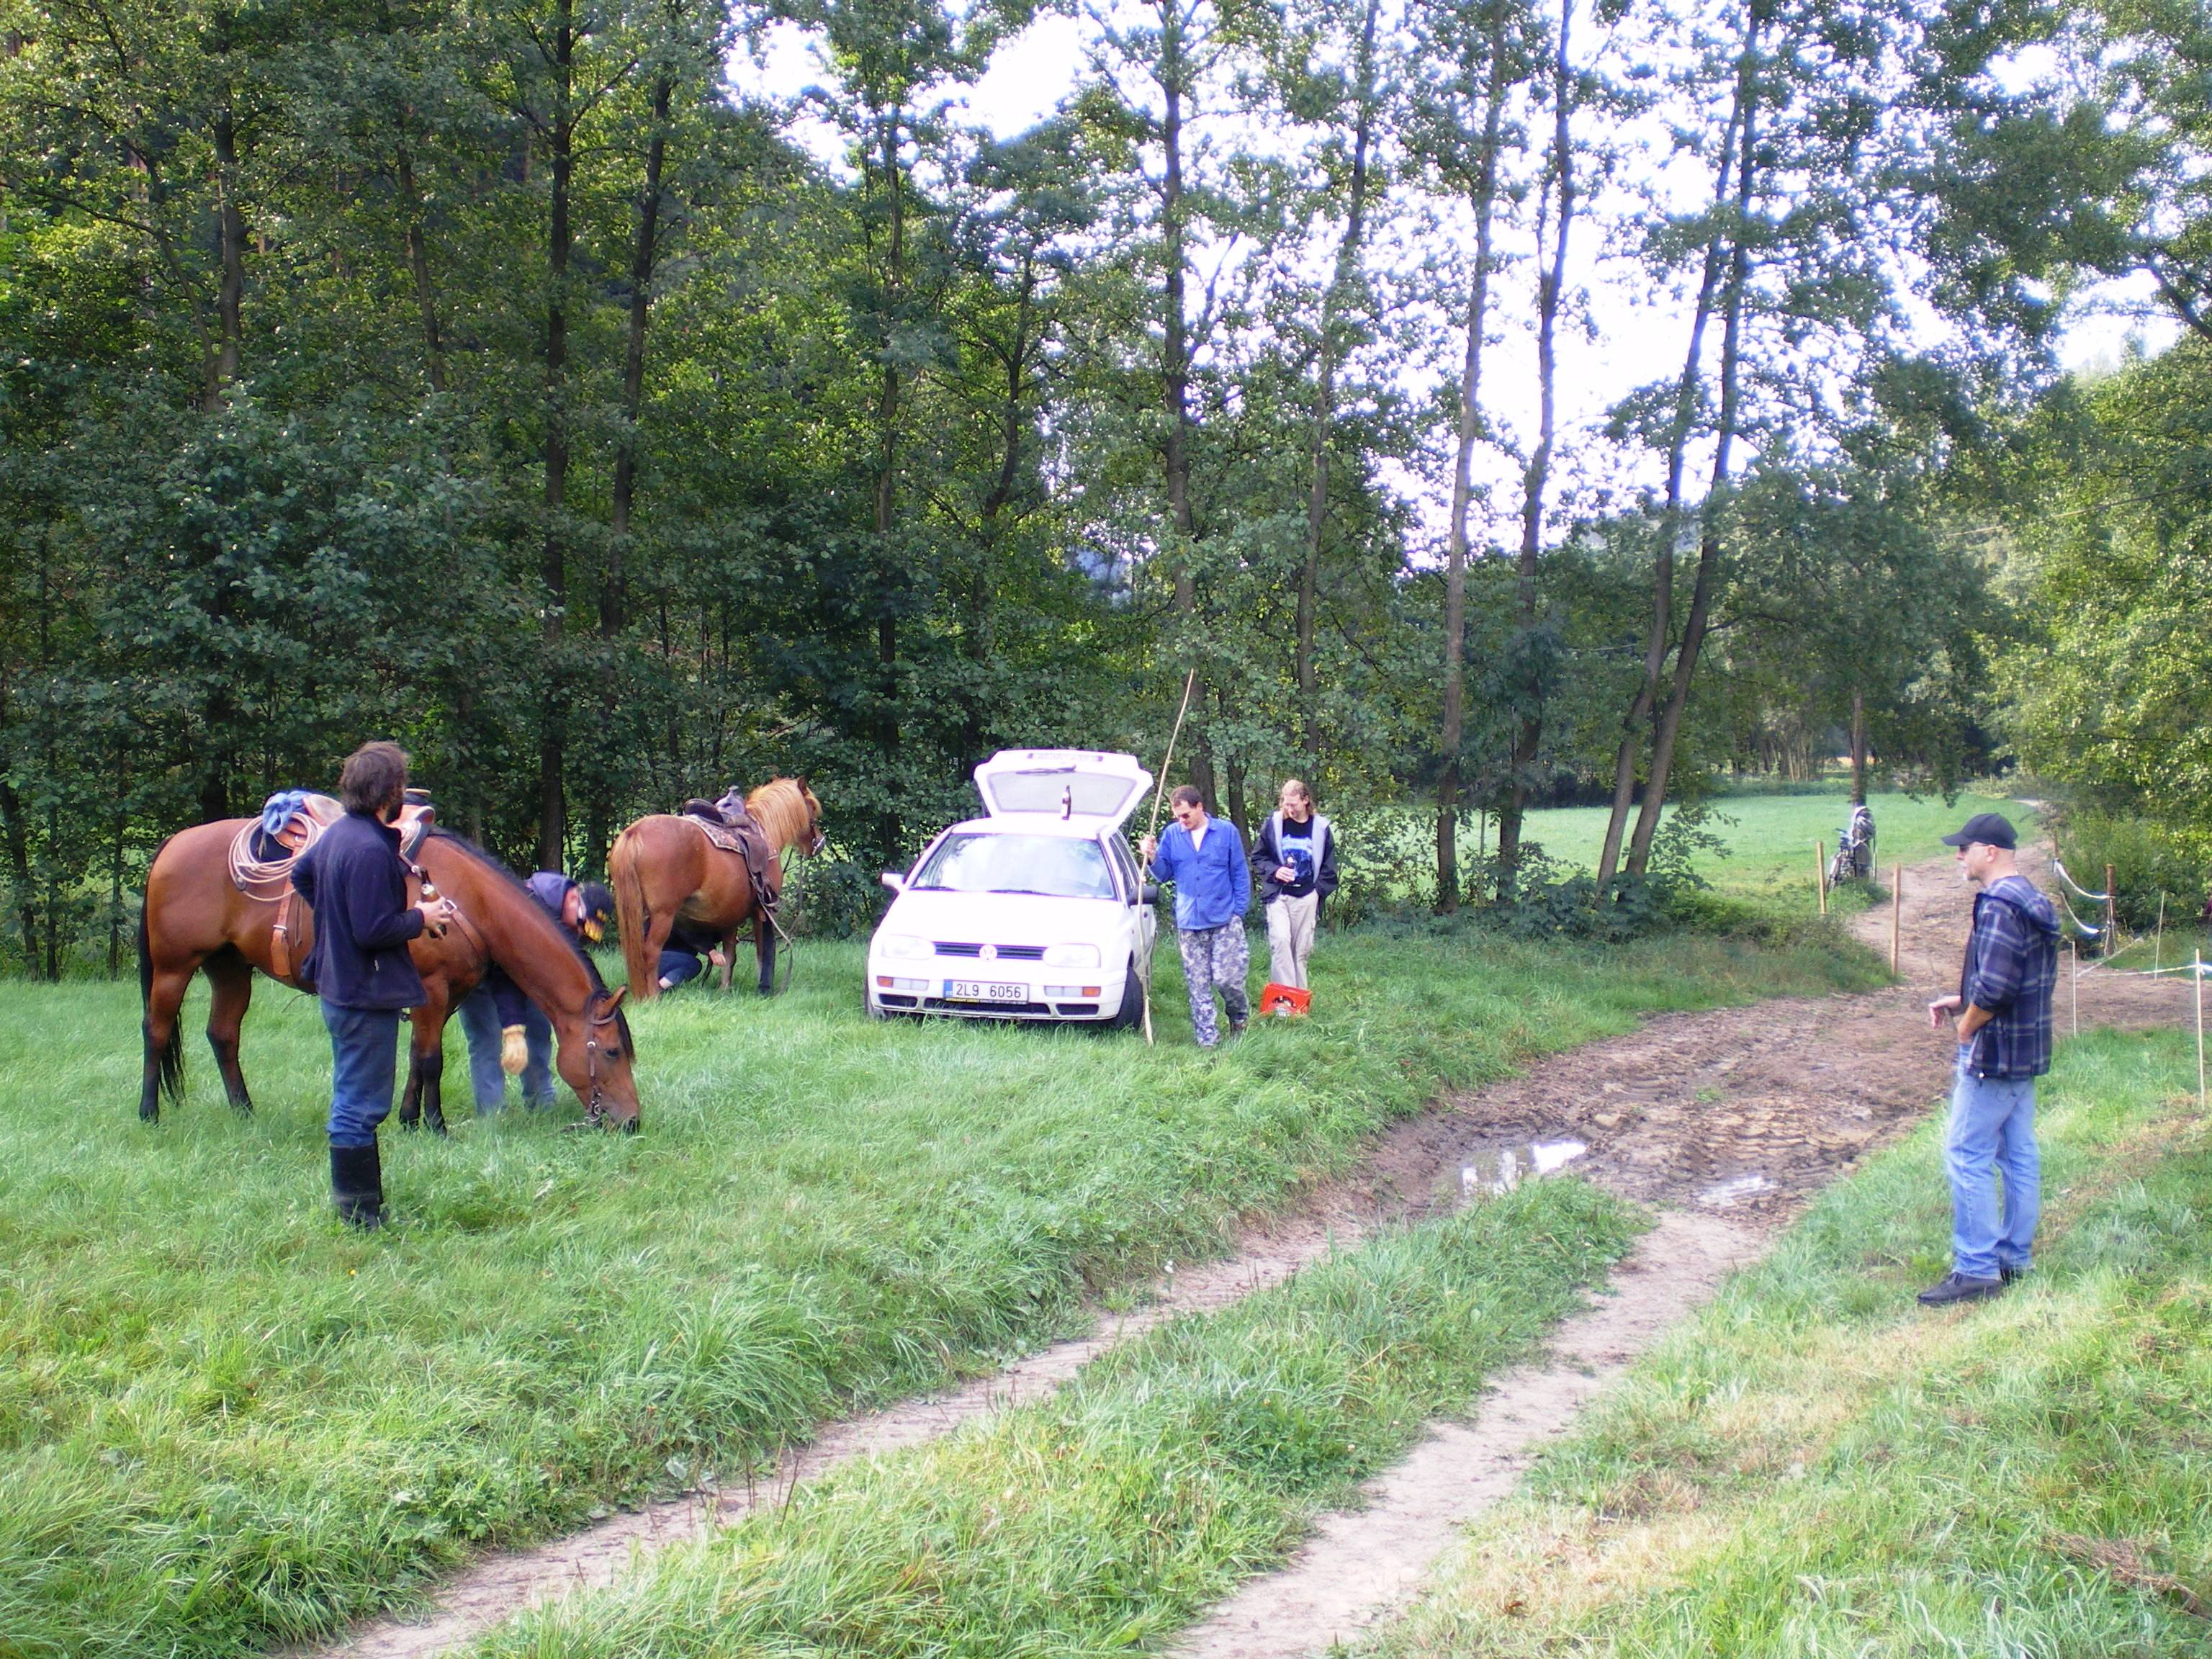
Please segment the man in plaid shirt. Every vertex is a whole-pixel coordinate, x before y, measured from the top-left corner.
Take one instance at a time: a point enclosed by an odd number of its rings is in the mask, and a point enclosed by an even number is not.
[[[1954,1270],[1917,1298],[1931,1307],[1988,1297],[2028,1270],[2039,1198],[2039,1160],[2033,1133],[2034,1079],[2051,1067],[2051,1002],[2057,974],[2057,917],[2052,903],[2017,870],[2014,826],[2000,814],[1983,813],[1942,841],[1956,848],[1962,875],[1978,887],[1959,992],[1929,1004],[1931,1027],[1954,1022],[1959,1047],[1945,1153],[1954,1205]],[[2002,1175],[2001,1198],[1992,1179]]]

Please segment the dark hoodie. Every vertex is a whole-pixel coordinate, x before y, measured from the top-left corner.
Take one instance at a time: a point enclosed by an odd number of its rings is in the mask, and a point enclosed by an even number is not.
[[[2051,1011],[2060,928],[2054,906],[2025,877],[2015,874],[1999,878],[1977,895],[1959,994],[1966,1004],[1990,1011],[1995,1017],[1970,1040],[1967,1068],[1977,1077],[2003,1079],[2029,1079],[2049,1071],[2051,1054]]]

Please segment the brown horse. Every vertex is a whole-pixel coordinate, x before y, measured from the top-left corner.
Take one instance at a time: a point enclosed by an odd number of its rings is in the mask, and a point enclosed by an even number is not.
[[[713,845],[696,821],[662,813],[641,818],[623,830],[608,859],[630,990],[639,999],[658,995],[657,958],[678,919],[720,934],[726,958],[731,955],[738,926],[752,918],[762,995],[773,994],[776,929],[757,908],[744,859]],[[817,854],[823,844],[820,803],[803,779],[777,778],[746,796],[746,809],[763,831],[776,856],[767,873],[771,901],[781,892],[785,853]],[[731,969],[724,966],[723,986],[728,989]]]
[[[417,938],[409,949],[427,991],[424,1005],[412,1011],[411,1062],[398,1116],[407,1128],[424,1116],[441,1133],[442,1027],[450,1012],[495,961],[549,1017],[558,1038],[557,1067],[596,1121],[635,1129],[640,1115],[621,989],[610,992],[537,900],[497,862],[456,836],[433,830],[416,853],[422,867],[460,913],[441,939]],[[241,893],[229,877],[229,847],[243,820],[195,825],[165,842],[149,869],[139,934],[144,1054],[140,1116],[158,1121],[161,1094],[180,1100],[184,1063],[178,1013],[193,973],[205,971],[213,992],[207,1033],[233,1109],[248,1114],[252,1108],[239,1060],[239,1039],[256,968],[299,990],[308,941],[296,938],[282,965],[271,948],[281,904]],[[309,912],[300,903],[295,929],[304,933]]]

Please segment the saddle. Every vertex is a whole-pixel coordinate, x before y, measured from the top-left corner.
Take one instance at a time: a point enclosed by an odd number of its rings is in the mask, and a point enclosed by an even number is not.
[[[678,815],[695,823],[713,846],[744,860],[757,906],[764,911],[773,909],[779,894],[780,873],[775,869],[765,834],[744,806],[741,793],[733,787],[718,802],[695,797],[685,801]]]
[[[312,938],[312,913],[291,881],[296,861],[345,811],[335,798],[312,793],[304,794],[293,811],[282,816],[272,835],[259,817],[240,826],[229,848],[229,872],[234,885],[248,897],[278,904],[270,943],[272,971],[276,978],[312,988],[294,977],[296,967],[305,961]],[[435,807],[419,792],[410,791],[398,819],[401,856],[411,862],[435,821]],[[297,848],[288,848],[276,837],[302,825],[305,836]]]

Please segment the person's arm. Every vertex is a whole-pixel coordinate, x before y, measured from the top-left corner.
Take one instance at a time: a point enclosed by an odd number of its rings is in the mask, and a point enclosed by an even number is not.
[[[422,933],[427,919],[420,908],[392,903],[384,872],[366,864],[356,864],[349,875],[343,898],[354,943],[365,951],[386,951],[404,945]]]
[[[1255,839],[1248,861],[1249,878],[1260,886],[1265,897],[1274,897],[1274,872],[1279,860],[1270,848],[1274,820],[1271,817],[1264,822]]]
[[[1974,1029],[2009,1007],[2023,982],[2026,969],[2027,942],[2021,917],[2012,904],[2000,901],[1982,905],[1983,935],[1975,955],[1975,971],[1962,989],[1966,1009],[1962,1020],[1978,1011],[1982,1016]]]
[[[1155,879],[1161,882],[1172,881],[1175,878],[1176,861],[1174,852],[1173,832],[1172,828],[1167,836],[1156,841],[1154,852],[1149,862],[1150,872]]]
[[[1332,824],[1328,830],[1323,845],[1321,848],[1316,878],[1316,890],[1323,901],[1336,890],[1340,880],[1336,865],[1336,836]]]
[[[295,861],[290,877],[292,884],[312,909],[315,902],[319,846],[310,848]]]
[[[1222,820],[1229,837],[1231,856],[1230,860],[1231,888],[1237,914],[1241,915],[1249,908],[1252,896],[1251,872],[1242,842],[1241,834],[1232,821]]]

